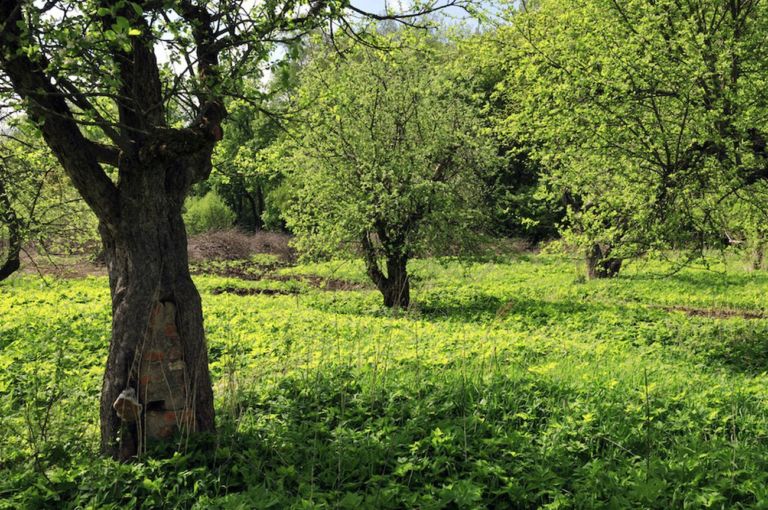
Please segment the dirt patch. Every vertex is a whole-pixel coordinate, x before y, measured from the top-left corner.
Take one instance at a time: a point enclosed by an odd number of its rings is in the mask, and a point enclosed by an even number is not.
[[[316,275],[282,275],[274,274],[269,267],[261,266],[262,272],[248,271],[247,267],[231,267],[213,270],[196,270],[194,274],[213,274],[217,276],[235,278],[247,281],[258,281],[267,280],[283,282],[287,282],[296,281],[305,283],[312,287],[322,290],[331,291],[352,291],[369,289],[371,286],[357,282],[349,281],[341,279],[329,278]]]
[[[203,261],[192,263],[190,267],[192,274],[201,275],[213,275],[221,277],[238,279],[246,281],[258,281],[267,280],[283,282],[301,282],[318,289],[332,291],[349,291],[367,289],[371,287],[363,283],[309,274],[282,275],[276,273],[279,268],[291,267],[291,263],[284,260],[261,262],[257,260],[235,260]]]
[[[370,287],[364,284],[340,279],[328,278],[316,275],[266,275],[264,279],[268,279],[285,282],[290,281],[299,281],[307,283],[311,286],[322,290],[333,291],[350,291],[367,289]]]
[[[71,279],[84,278],[90,276],[103,276],[107,274],[106,266],[102,263],[96,262],[82,255],[60,256],[55,261],[51,258],[30,250],[22,252],[21,258],[22,266],[20,273],[26,274],[48,276]]]
[[[723,319],[737,317],[748,319],[765,319],[766,315],[762,312],[745,310],[731,309],[716,309],[699,308],[683,306],[667,306],[662,308],[669,312],[683,312],[690,316],[696,316]]]
[[[289,265],[295,261],[295,253],[289,246],[290,236],[284,233],[270,232],[258,232],[251,234],[236,230],[210,232],[190,237],[188,241],[188,252],[193,274],[219,274],[219,272],[202,268],[195,269],[194,264],[209,261],[247,260],[254,254],[262,253],[276,255],[280,261],[259,266],[264,273]],[[101,276],[107,274],[102,251],[92,247],[88,253],[78,253],[70,255],[57,255],[55,259],[39,253],[30,245],[22,255],[22,267],[21,272],[29,274],[39,274],[61,278],[80,278],[88,276]],[[222,272],[221,276],[229,276],[246,280],[260,280],[264,274],[249,275],[244,268],[234,267]]]
[[[295,260],[295,254],[289,245],[291,237],[283,233],[261,231],[254,233],[247,233],[233,229],[231,230],[213,231],[190,237],[188,243],[188,254],[191,262],[198,262],[208,260],[232,260],[247,259],[254,253],[266,253],[276,255],[282,260],[288,262]]]
[[[271,273],[279,268],[288,266],[288,264],[278,263],[261,265],[244,261],[243,265],[229,265],[225,267],[208,267],[192,264],[190,268],[192,274],[197,275],[211,275],[250,281],[259,281],[263,279],[275,279]]]
[[[211,294],[218,295],[226,293],[240,296],[261,295],[294,295],[299,293],[299,291],[295,289],[268,289],[246,288],[224,287],[218,287],[211,290]]]

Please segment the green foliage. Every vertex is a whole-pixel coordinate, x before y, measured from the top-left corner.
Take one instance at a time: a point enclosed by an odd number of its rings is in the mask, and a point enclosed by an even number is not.
[[[14,222],[23,247],[33,246],[39,255],[71,254],[97,245],[96,218],[79,198],[52,153],[44,145],[39,132],[29,121],[23,118],[17,118],[9,125],[7,136],[0,143],[0,190],[5,190],[0,200],[0,260],[8,246],[9,229]]]
[[[282,227],[280,213],[283,202],[280,196],[280,187],[283,177],[278,164],[272,156],[273,150],[272,145],[277,144],[282,134],[279,122],[274,118],[253,108],[248,102],[233,100],[228,106],[228,119],[224,127],[228,135],[217,145],[214,157],[214,169],[209,180],[210,185],[224,198],[229,206],[236,214],[236,223],[246,229],[253,230],[265,228],[278,229]],[[270,104],[265,102],[265,107],[279,109],[279,105],[274,102]],[[245,87],[255,87],[250,84]]]
[[[208,313],[206,325],[217,404],[219,436],[214,447],[208,437],[162,458],[122,464],[96,457],[98,395],[111,321],[106,278],[54,281],[47,286],[29,276],[0,285],[0,508],[584,508],[760,508],[768,504],[768,420],[766,375],[768,326],[765,320],[686,314],[671,307],[760,313],[767,308],[765,272],[744,273],[733,263],[690,267],[670,276],[670,265],[649,261],[631,266],[619,280],[574,283],[574,261],[554,257],[526,256],[470,265],[419,259],[412,264],[420,308],[395,313],[382,309],[373,291],[329,292],[303,287],[299,294],[284,296],[213,294],[211,290],[239,280],[209,276],[196,277]],[[364,265],[359,261],[298,266],[286,272],[365,281]]]
[[[508,103],[513,99],[509,94],[500,93],[509,81],[509,62],[503,58],[506,40],[493,31],[457,38],[458,55],[451,64],[453,73],[462,87],[471,92],[468,99],[475,105],[479,119],[497,139],[498,151],[502,164],[498,165],[495,172],[489,172],[486,177],[488,186],[484,201],[489,210],[496,235],[527,239],[536,242],[557,237],[559,223],[563,218],[565,210],[558,198],[546,193],[543,184],[544,168],[526,144],[511,137],[505,126],[506,113],[515,106]]]
[[[485,218],[482,208],[483,176],[495,163],[493,148],[459,86],[445,69],[456,50],[419,31],[403,29],[379,36],[377,44],[389,48],[384,50],[342,39],[334,41],[342,48],[343,56],[332,46],[318,41],[302,74],[296,101],[302,115],[282,150],[287,154],[283,159],[295,195],[284,215],[290,228],[296,235],[296,246],[304,253],[316,256],[333,256],[349,252],[364,239],[368,239],[380,256],[411,256],[442,250],[473,246]]]
[[[189,234],[198,234],[213,230],[220,230],[232,227],[235,219],[235,214],[215,191],[210,191],[201,197],[191,196],[186,200],[185,205],[184,220]]]
[[[512,12],[509,23],[491,39],[508,74],[496,93],[509,105],[500,127],[512,141],[524,141],[548,172],[548,183],[553,196],[568,198],[568,237],[583,247],[599,242],[617,247],[616,256],[632,256],[658,248],[699,246],[723,235],[723,227],[714,220],[725,196],[763,176],[766,166],[762,117],[766,111],[762,91],[763,73],[750,70],[762,68],[765,57],[764,29],[768,13],[765,6],[739,2],[730,6],[720,2],[613,2],[606,0],[544,1],[523,12]]]

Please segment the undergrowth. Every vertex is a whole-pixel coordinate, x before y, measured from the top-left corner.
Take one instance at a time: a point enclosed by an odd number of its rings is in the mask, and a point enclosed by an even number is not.
[[[767,307],[768,274],[692,267],[671,276],[662,264],[637,265],[615,280],[583,283],[571,261],[553,257],[524,256],[509,260],[471,263],[417,261],[414,265],[414,308],[406,313],[384,310],[376,290],[326,291],[287,281],[247,281],[225,276],[196,276],[203,297],[218,416],[218,434],[184,446],[179,453],[157,452],[129,465],[98,458],[98,397],[109,332],[109,302],[106,278],[55,280],[48,285],[29,276],[0,284],[0,508],[424,508],[768,508],[768,320],[716,315],[722,309],[762,313]],[[282,269],[281,274],[303,274],[363,283],[366,277],[360,263],[333,263]],[[231,286],[293,286],[291,295],[238,295],[211,291]],[[698,316],[673,307],[697,308]]]

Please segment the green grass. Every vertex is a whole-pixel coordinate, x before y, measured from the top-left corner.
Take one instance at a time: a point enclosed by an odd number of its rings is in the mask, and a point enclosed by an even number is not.
[[[98,396],[109,331],[109,302],[106,278],[55,281],[48,287],[32,276],[0,284],[0,508],[578,508],[768,508],[768,320],[691,316],[668,307],[768,311],[768,273],[745,273],[737,267],[689,268],[671,276],[664,263],[636,263],[619,280],[584,282],[574,262],[558,257],[527,256],[493,263],[414,261],[414,309],[404,314],[383,309],[376,291],[326,292],[293,281],[249,282],[215,276],[195,277],[203,296],[220,433],[180,453],[123,465],[96,458]],[[362,264],[350,262],[300,266],[281,270],[285,274],[311,274],[365,283]],[[213,295],[211,289],[230,286],[291,285],[295,295]]]

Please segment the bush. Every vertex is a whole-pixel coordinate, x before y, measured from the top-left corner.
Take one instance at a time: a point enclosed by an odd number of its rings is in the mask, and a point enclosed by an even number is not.
[[[194,235],[213,230],[221,230],[231,227],[235,219],[235,214],[226,204],[220,196],[213,191],[210,191],[202,197],[193,196],[188,198],[185,204],[184,220],[186,225],[188,234]]]

